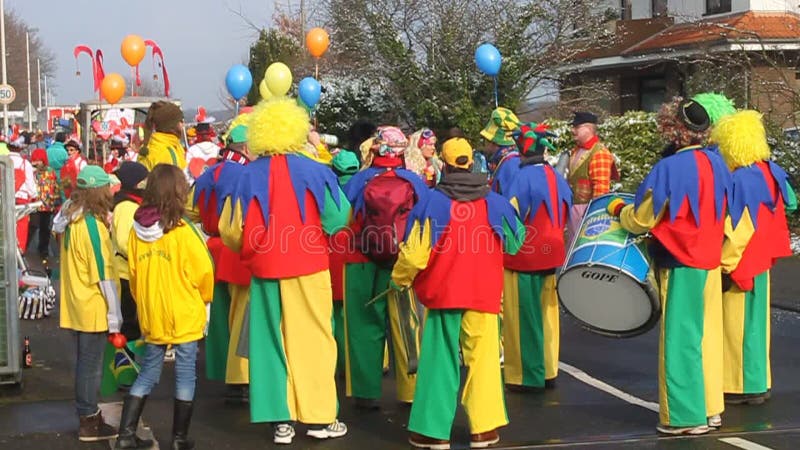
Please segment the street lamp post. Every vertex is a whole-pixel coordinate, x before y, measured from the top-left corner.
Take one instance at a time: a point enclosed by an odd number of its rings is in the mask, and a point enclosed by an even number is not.
[[[30,63],[29,33],[26,30],[26,53],[27,75],[27,91],[28,95],[27,102],[27,107],[26,109],[28,117],[28,131],[33,131],[33,114],[31,90]]]
[[[42,89],[41,80],[42,82],[41,75],[40,62],[40,58],[37,57],[37,84],[38,108],[41,109],[42,107]]]
[[[6,47],[5,38],[5,19],[4,0],[0,0],[0,62],[2,65],[2,84],[6,85],[7,81]],[[1,134],[5,135],[8,131],[8,106],[4,104],[3,107],[3,123],[4,127]]]

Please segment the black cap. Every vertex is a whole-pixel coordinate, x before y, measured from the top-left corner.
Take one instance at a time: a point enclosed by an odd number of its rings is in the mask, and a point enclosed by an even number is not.
[[[572,122],[572,127],[578,126],[582,124],[589,123],[596,124],[598,123],[598,119],[596,115],[590,112],[574,112],[574,118]]]
[[[694,100],[687,100],[680,103],[678,113],[680,119],[689,130],[699,132],[705,131],[711,126],[710,118],[704,107]]]
[[[132,191],[137,189],[137,185],[148,176],[148,170],[143,164],[132,161],[125,161],[120,166],[116,172],[116,176],[120,181],[122,190]]]

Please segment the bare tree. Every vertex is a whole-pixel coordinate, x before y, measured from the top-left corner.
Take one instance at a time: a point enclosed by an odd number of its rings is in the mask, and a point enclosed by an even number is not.
[[[55,56],[44,44],[38,34],[37,30],[32,28],[18,15],[12,10],[6,9],[5,14],[7,65],[7,76],[8,84],[12,85],[18,93],[16,99],[8,108],[12,110],[23,110],[27,105],[27,97],[26,32],[29,32],[29,39],[31,70],[31,85],[32,93],[31,102],[37,106],[39,102],[36,63],[38,58],[40,64],[41,74],[48,77],[48,83],[53,86],[52,80],[56,69]]]

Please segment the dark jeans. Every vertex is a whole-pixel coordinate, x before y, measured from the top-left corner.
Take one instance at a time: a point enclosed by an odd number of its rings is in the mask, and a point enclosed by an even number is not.
[[[29,247],[34,235],[38,231],[38,244],[37,248],[39,255],[47,256],[49,252],[49,246],[51,231],[53,213],[48,211],[49,212],[39,211],[41,212],[32,213],[28,231],[28,239]]]
[[[121,297],[121,311],[123,320],[120,331],[125,336],[128,341],[139,339],[141,336],[138,319],[136,305],[131,293],[130,288],[129,280],[120,277]]]
[[[91,333],[77,331],[77,358],[75,376],[75,386],[76,408],[80,416],[94,415],[98,410],[98,399],[102,376],[102,367],[103,355],[107,339],[107,332]]]

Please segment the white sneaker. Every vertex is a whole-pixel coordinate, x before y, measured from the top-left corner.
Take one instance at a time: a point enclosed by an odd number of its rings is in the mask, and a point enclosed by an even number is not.
[[[718,414],[707,418],[707,421],[708,427],[713,428],[720,428],[722,424],[722,422],[721,415]]]
[[[335,422],[330,424],[324,428],[318,429],[309,429],[306,435],[314,437],[318,439],[323,439],[336,438],[344,436],[347,432],[347,426],[343,423],[337,420]]]
[[[701,425],[693,427],[680,427],[668,426],[659,424],[657,427],[657,431],[663,434],[672,435],[699,435],[708,433],[711,429],[706,425]]]
[[[294,436],[295,436],[295,431],[292,425],[284,423],[275,426],[274,431],[274,437],[273,441],[277,444],[291,444]]]

